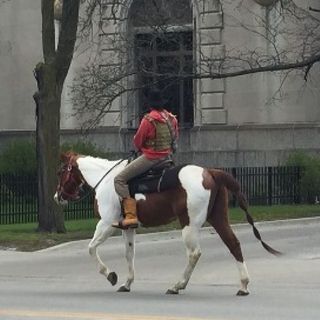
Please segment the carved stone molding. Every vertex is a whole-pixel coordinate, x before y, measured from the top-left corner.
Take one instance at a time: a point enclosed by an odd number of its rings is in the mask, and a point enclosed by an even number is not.
[[[262,6],[267,7],[272,5],[276,3],[279,0],[254,0],[254,1]]]

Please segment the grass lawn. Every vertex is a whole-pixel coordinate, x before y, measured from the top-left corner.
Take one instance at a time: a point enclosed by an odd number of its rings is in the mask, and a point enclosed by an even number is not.
[[[39,233],[35,231],[37,224],[26,224],[4,225],[0,225],[0,248],[15,248],[22,251],[32,251],[52,246],[69,241],[92,238],[97,220],[95,219],[68,221],[66,223],[67,233],[63,234],[51,233]],[[252,206],[249,211],[252,215],[255,221],[260,221],[303,218],[306,217],[320,216],[320,205],[275,205],[273,206]],[[138,228],[136,233],[158,232],[179,229],[179,225],[176,221],[168,225],[156,228]],[[232,224],[246,222],[244,214],[239,208],[231,208],[229,216]]]

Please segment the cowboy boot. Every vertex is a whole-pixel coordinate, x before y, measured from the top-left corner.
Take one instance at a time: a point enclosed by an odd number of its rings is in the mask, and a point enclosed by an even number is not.
[[[124,216],[124,219],[112,225],[114,227],[122,229],[134,228],[138,228],[137,211],[136,200],[133,198],[128,197],[130,198],[123,198],[122,203],[123,212]]]

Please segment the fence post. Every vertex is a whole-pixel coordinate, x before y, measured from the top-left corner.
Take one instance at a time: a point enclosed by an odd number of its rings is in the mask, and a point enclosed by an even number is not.
[[[236,180],[237,178],[236,168],[234,166],[231,170],[232,175]],[[237,202],[236,197],[233,193],[232,198],[232,207],[236,207],[236,200]]]
[[[273,191],[272,184],[273,183],[272,174],[273,172],[272,167],[268,167],[268,205],[272,205],[272,195]]]
[[[301,204],[301,167],[295,167],[296,169],[296,180],[295,182],[296,186],[295,191],[295,203],[300,204]]]

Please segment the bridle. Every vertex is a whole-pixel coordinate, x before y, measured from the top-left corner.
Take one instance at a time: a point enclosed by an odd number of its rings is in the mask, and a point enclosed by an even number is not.
[[[76,165],[73,165],[74,159],[75,158],[71,157],[67,165],[64,166],[61,173],[62,175],[67,170],[67,175],[62,186],[60,180],[58,185],[57,192],[59,200],[66,201],[79,202],[91,195],[96,189],[107,175],[117,166],[125,160],[128,159],[122,159],[120,160],[106,172],[93,188],[90,189],[84,196],[80,197],[79,194],[85,184],[86,186],[87,184],[80,171]],[[75,191],[71,193],[66,191],[64,186],[69,183],[75,184]],[[78,170],[80,177],[80,185],[79,183],[72,173],[74,169]],[[63,194],[69,198],[64,200]]]
[[[81,199],[79,195],[79,191],[80,192],[82,188],[86,183],[85,179],[82,176],[80,172],[77,167],[72,164],[73,159],[71,158],[66,166],[63,167],[61,171],[61,175],[63,175],[67,171],[66,175],[63,180],[64,180],[62,185],[60,179],[59,184],[57,190],[59,200],[68,201],[80,201]],[[75,191],[71,192],[67,191],[65,187],[66,185],[70,185],[74,187],[70,189]],[[77,179],[73,173],[74,170],[78,170],[80,176]]]

